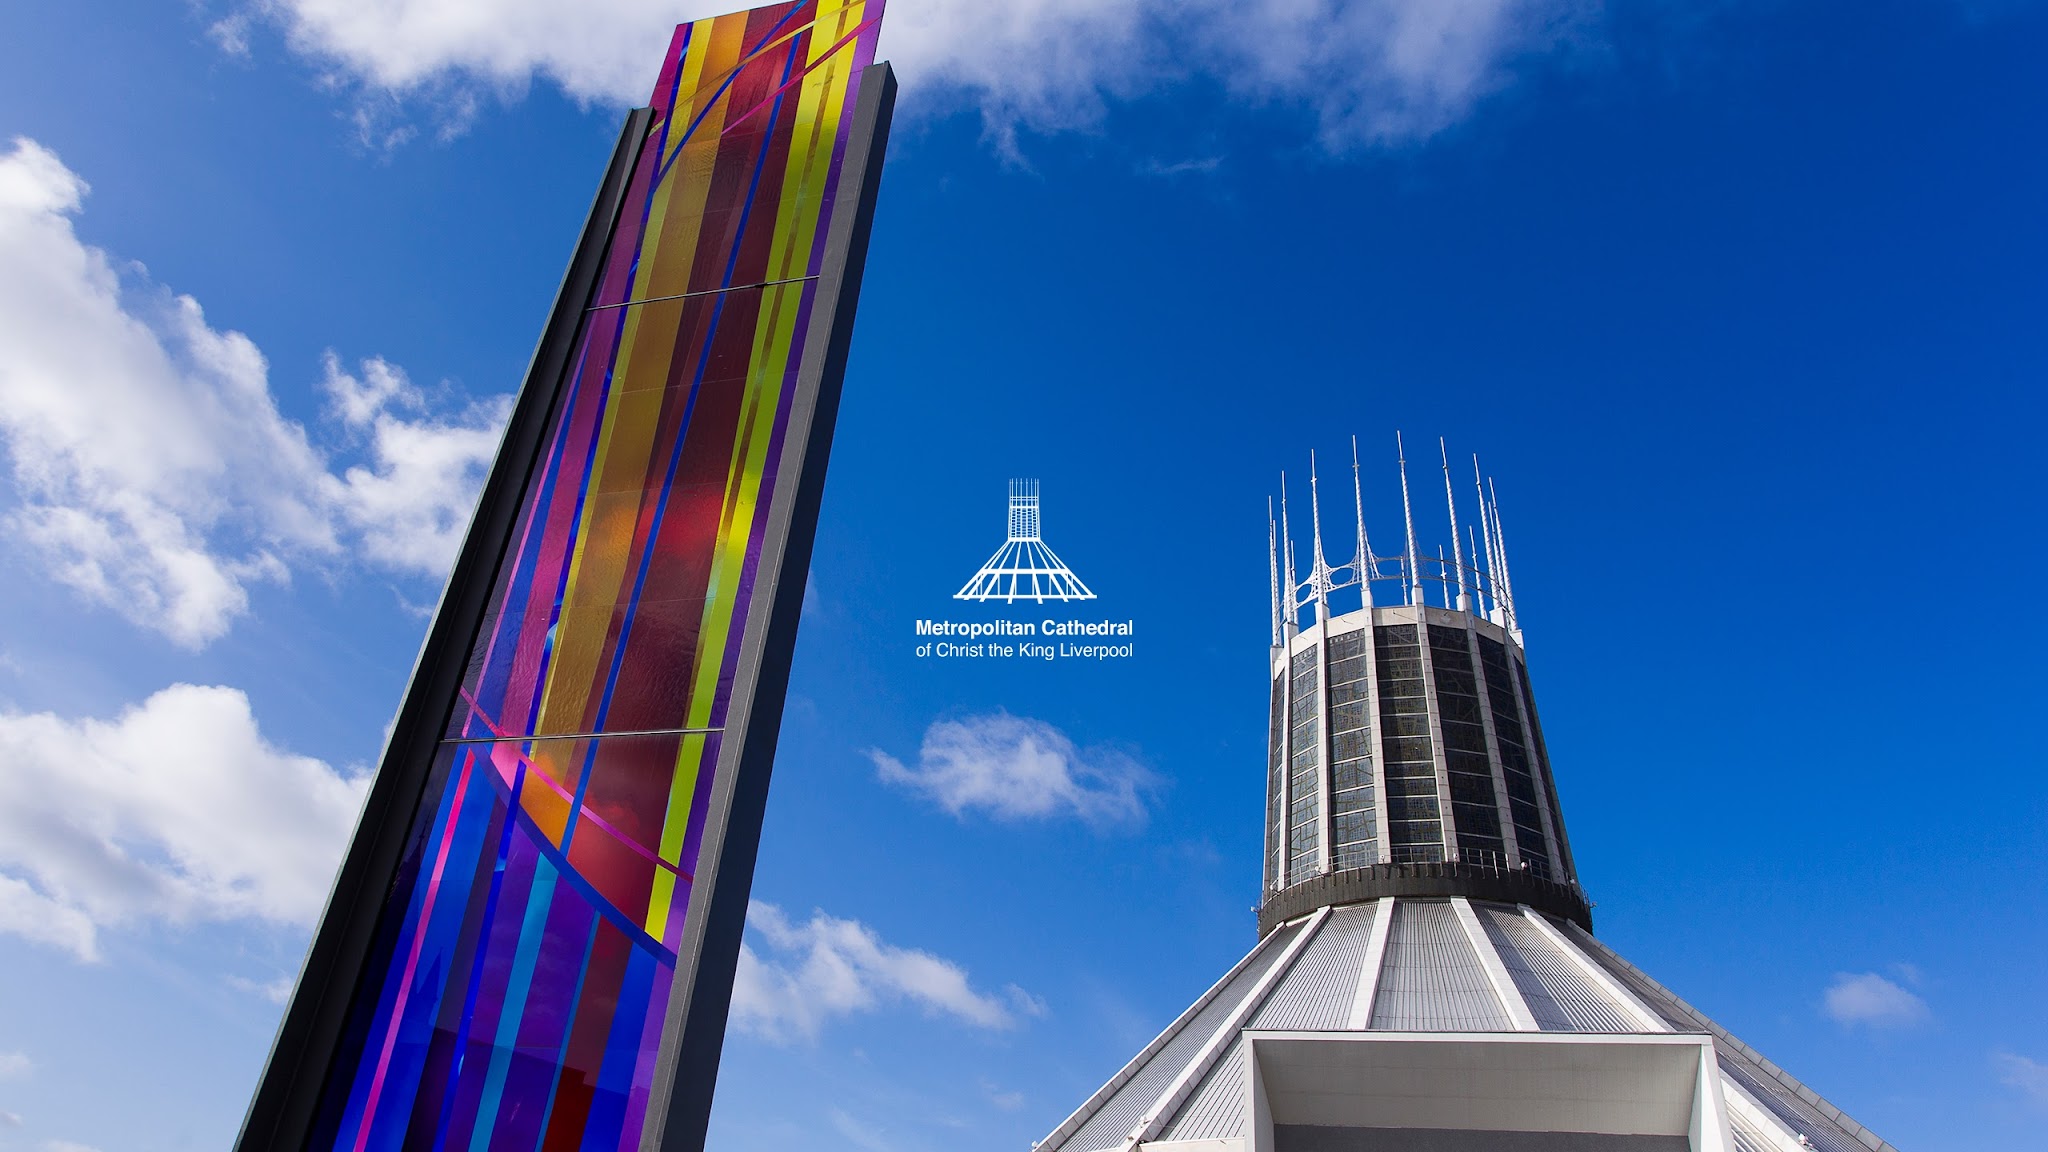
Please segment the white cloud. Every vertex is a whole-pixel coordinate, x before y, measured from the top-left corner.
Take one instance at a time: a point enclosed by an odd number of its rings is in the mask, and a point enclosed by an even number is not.
[[[1004,1090],[992,1082],[985,1079],[981,1083],[982,1090],[987,1099],[996,1107],[1004,1111],[1016,1111],[1024,1105],[1026,1098],[1020,1090]]]
[[[0,1052],[0,1080],[14,1079],[27,1075],[35,1069],[34,1063],[25,1053],[17,1051]]]
[[[1106,98],[1139,96],[1198,75],[1241,97],[1305,109],[1316,117],[1320,141],[1331,150],[1428,137],[1465,116],[1481,98],[1506,84],[1518,59],[1565,44],[1581,33],[1602,6],[1597,0],[1248,0],[1046,0],[994,5],[965,0],[929,0],[891,7],[882,48],[895,52],[908,89],[932,88],[970,98],[980,107],[991,134],[1008,142],[1018,127],[1042,131],[1087,126],[1098,120]]]
[[[253,995],[275,1004],[283,1004],[287,1002],[295,986],[294,977],[287,976],[268,982],[261,982],[243,977],[230,975],[226,979],[228,985],[240,991]]]
[[[1060,130],[1096,123],[1108,99],[1136,97],[1196,77],[1215,80],[1237,95],[1305,108],[1318,119],[1322,140],[1332,148],[1426,136],[1465,116],[1479,99],[1508,82],[1517,60],[1571,42],[1598,17],[1603,0],[1004,0],[891,0],[884,26],[881,54],[894,62],[912,100],[940,110],[963,102],[979,108],[992,136],[1011,144],[1017,129]],[[542,76],[580,99],[632,104],[644,101],[672,25],[731,8],[698,0],[586,0],[573,6],[548,0],[250,0],[247,8],[283,27],[293,48],[341,74],[386,92],[517,91]],[[247,43],[240,24],[214,34],[229,50]]]
[[[177,684],[109,721],[64,719],[52,714],[0,714],[0,849],[0,929],[95,961],[99,928],[147,920],[170,922],[250,919],[303,926],[317,917],[364,796],[368,779],[344,777],[320,761],[283,752],[262,739],[244,693],[234,689]]]
[[[6,1111],[0,1111],[0,1127],[20,1128],[24,1122],[20,1114]]]
[[[2012,1053],[1996,1053],[1993,1058],[2002,1083],[2017,1089],[2036,1105],[2048,1106],[2048,1064]]]
[[[756,901],[748,909],[750,940],[742,945],[731,1006],[732,1024],[746,1032],[772,1040],[815,1037],[829,1019],[877,1009],[886,1002],[909,1001],[929,1014],[946,1015],[980,1028],[1001,1029],[1015,1025],[1018,1011],[1042,1015],[1043,1005],[1012,985],[1000,999],[975,990],[961,966],[927,952],[889,945],[865,924],[815,911],[809,921],[795,924],[777,906]]]
[[[1877,973],[1837,974],[1825,993],[1824,1006],[1827,1015],[1845,1026],[1864,1025],[1876,1028],[1906,1026],[1924,1021],[1929,1015],[1928,1006],[1920,997]]]
[[[99,1149],[89,1145],[66,1140],[49,1140],[44,1143],[45,1152],[99,1152]]]
[[[207,34],[221,51],[231,57],[246,58],[250,56],[249,34],[251,19],[248,12],[238,12],[213,24],[207,28]]]
[[[215,637],[246,604],[245,582],[283,577],[279,548],[333,550],[335,542],[300,478],[319,469],[302,431],[280,419],[268,393],[265,361],[246,337],[209,328],[195,300],[147,292],[132,312],[107,254],[79,243],[70,223],[88,188],[53,153],[25,139],[0,159],[0,431],[8,442],[23,503],[14,516],[18,530],[51,558],[60,579],[189,645]],[[248,531],[214,533],[232,519]]]
[[[829,1110],[829,1117],[835,1130],[852,1145],[867,1152],[893,1152],[895,1146],[888,1138],[884,1131],[858,1120],[842,1109],[836,1107]]]
[[[877,749],[868,753],[883,780],[921,793],[955,815],[980,809],[1002,819],[1045,818],[1071,814],[1099,827],[1122,823],[1142,823],[1147,813],[1141,796],[1154,785],[1153,775],[1128,755],[1109,749],[1081,750],[1062,732],[1048,723],[1001,712],[932,723],[925,732],[915,769]]]
[[[84,912],[39,893],[25,881],[0,873],[0,931],[40,944],[57,948],[88,960],[97,959],[96,931],[92,918]]]
[[[366,361],[361,378],[349,377],[330,357],[326,383],[345,433],[368,444],[367,462],[336,475],[303,426],[282,416],[270,390],[268,362],[248,336],[210,327],[197,300],[151,285],[139,267],[120,272],[108,254],[81,241],[72,227],[88,188],[52,151],[20,138],[0,158],[0,436],[8,447],[18,503],[8,515],[13,529],[45,559],[56,579],[187,648],[217,639],[246,608],[252,583],[287,581],[295,561],[337,562],[348,553],[399,571],[437,575],[446,569],[508,407],[502,400],[471,406],[451,419],[426,414],[423,394],[383,360]]]
[[[345,470],[337,502],[342,518],[358,532],[366,555],[390,568],[437,576],[452,565],[486,472],[499,447],[500,431],[510,412],[510,395],[472,404],[452,420],[426,415],[424,396],[399,369],[376,357],[362,363],[360,377],[343,372],[338,356],[327,355],[323,385],[343,423],[370,438],[371,464]],[[417,419],[404,419],[393,410],[419,413]]]

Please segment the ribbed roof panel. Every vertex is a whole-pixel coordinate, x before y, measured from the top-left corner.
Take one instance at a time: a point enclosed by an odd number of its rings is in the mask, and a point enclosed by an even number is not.
[[[1563,932],[1677,1030],[1714,1035],[1722,1073],[1746,1088],[1756,1100],[1821,1152],[1897,1152],[1893,1147],[1839,1111],[1815,1093],[1762,1058],[1755,1051],[1574,925],[1558,924]]]
[[[1545,917],[1563,936],[1552,936],[1520,910],[1497,904],[1473,904],[1478,923],[1539,1027],[1545,1031],[1626,1034],[1642,1032],[1631,996],[1679,1032],[1712,1035],[1728,1094],[1749,1096],[1818,1152],[1897,1152],[1576,926]],[[1513,1026],[1452,903],[1442,899],[1401,897],[1394,901],[1369,1024],[1376,1031],[1507,1033]],[[1306,928],[1298,922],[1274,930],[1205,1000],[1184,1014],[1073,1117],[1074,1135],[1046,1142],[1039,1152],[1101,1152],[1118,1147],[1232,1016]],[[1245,1028],[1271,1032],[1341,1033],[1347,1030],[1379,906],[1362,904],[1335,906],[1245,1019]],[[1248,1048],[1235,1034],[1156,1135],[1155,1141],[1232,1140],[1247,1136],[1250,1110],[1246,1092]],[[1775,1125],[1747,1122],[1731,1108],[1736,1152],[1777,1152]],[[1614,979],[1620,989],[1585,967],[1587,961]]]
[[[1377,906],[1372,904],[1335,908],[1321,930],[1247,1026],[1263,1030],[1337,1030],[1346,1028]]]
[[[1166,1042],[1097,1108],[1074,1134],[1061,1142],[1045,1146],[1040,1152],[1097,1152],[1119,1146],[1177,1076],[1192,1062],[1203,1046],[1275,962],[1303,926],[1297,922],[1270,933],[1252,957],[1208,1003],[1182,1017],[1169,1028]]]
[[[1241,1138],[1247,1134],[1248,1110],[1246,1098],[1245,1044],[1242,1037],[1234,1040],[1158,1139],[1162,1141]]]
[[[1483,968],[1450,903],[1438,900],[1399,900],[1396,906],[1371,1018],[1371,1029],[1403,1031],[1510,1031],[1514,1027],[1491,987]]]
[[[1518,910],[1475,904],[1479,920],[1541,1030],[1607,1033],[1633,1033],[1641,1030],[1627,1012],[1591,980],[1577,962],[1565,954]]]
[[[1736,1152],[1778,1152],[1775,1144],[1740,1114],[1732,1111],[1729,1114],[1730,1128]]]
[[[1735,1053],[1721,1048],[1718,1053],[1722,1072],[1749,1090],[1750,1094],[1794,1130],[1807,1136],[1811,1146],[1823,1152],[1872,1152],[1876,1146],[1868,1144],[1841,1128],[1824,1112],[1764,1074],[1756,1064]]]

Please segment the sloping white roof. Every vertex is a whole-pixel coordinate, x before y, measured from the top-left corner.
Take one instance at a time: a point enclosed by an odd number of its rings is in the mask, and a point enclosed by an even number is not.
[[[1106,1152],[1198,1141],[1229,1141],[1213,1148],[1248,1147],[1253,1123],[1246,1065],[1252,1045],[1248,1035],[1441,1034],[1446,1039],[1557,1032],[1617,1037],[1680,1033],[1710,1039],[1731,1138],[1736,1152],[1897,1152],[1574,925],[1527,908],[1467,901],[1402,897],[1325,909],[1274,930],[1170,1027],[1037,1146],[1039,1152]]]

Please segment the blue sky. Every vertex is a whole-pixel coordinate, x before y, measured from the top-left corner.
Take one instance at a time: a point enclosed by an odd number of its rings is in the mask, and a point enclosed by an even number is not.
[[[2040,982],[2048,765],[2026,719],[2042,712],[2040,385],[2048,366],[2047,9],[2037,3],[1498,0],[1333,3],[895,0],[883,48],[904,78],[768,816],[743,991],[712,1127],[718,1149],[1027,1147],[1250,947],[1258,883],[1268,496],[1361,439],[1368,523],[1384,551],[1400,530],[1393,433],[1480,455],[1499,490],[1536,687],[1581,875],[1608,943],[1901,1148],[2025,1147],[2048,1128],[2048,1001]],[[14,5],[0,21],[0,472],[0,1150],[219,1149],[235,1130],[472,495],[627,102],[649,83],[671,23],[712,9],[650,0],[395,0]],[[1138,633],[1132,659],[1098,666],[919,661],[912,634],[1000,541],[1005,479],[1042,478],[1047,539]],[[1436,472],[1414,465],[1422,536],[1444,538]]]

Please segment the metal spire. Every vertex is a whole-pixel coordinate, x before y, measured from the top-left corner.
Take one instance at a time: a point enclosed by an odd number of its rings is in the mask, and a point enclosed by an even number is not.
[[[1473,561],[1475,575],[1473,591],[1473,606],[1477,614],[1485,615],[1484,584],[1477,578],[1478,566],[1480,562],[1480,553],[1475,532],[1472,525],[1466,525],[1467,541]]]
[[[1299,629],[1295,600],[1297,585],[1291,529],[1289,520],[1284,471],[1281,475],[1281,536],[1283,555],[1285,602],[1284,634],[1289,638]]]
[[[1421,581],[1415,546],[1415,538],[1408,482],[1405,467],[1405,451],[1401,434],[1397,430],[1397,450],[1402,490],[1406,531],[1406,547],[1409,581],[1408,604],[1419,606],[1422,602]]]
[[[1491,526],[1493,545],[1493,568],[1496,597],[1503,627],[1509,626],[1512,616],[1512,597],[1507,585],[1497,503],[1489,498],[1488,505],[1489,522]]]
[[[1357,551],[1354,566],[1361,591],[1363,607],[1370,608],[1373,603],[1370,585],[1374,572],[1374,563],[1365,526],[1360,485],[1360,474],[1356,435],[1352,439],[1354,484],[1354,503],[1356,518],[1356,543]]]
[[[1470,612],[1461,542],[1459,536],[1454,494],[1448,466],[1447,449],[1444,439],[1440,436],[1440,454],[1446,491],[1447,505],[1449,509],[1453,556],[1457,571],[1457,590],[1456,609],[1461,612]]]
[[[1328,594],[1332,583],[1329,576],[1330,569],[1327,563],[1321,541],[1318,480],[1314,453],[1311,451],[1312,548],[1312,568],[1310,579],[1316,599],[1317,622],[1326,621],[1330,616]]]
[[[1472,455],[1474,488],[1479,506],[1476,523],[1459,514],[1456,486],[1450,473],[1447,438],[1439,437],[1439,457],[1452,540],[1433,557],[1425,556],[1414,524],[1413,491],[1406,468],[1405,433],[1396,431],[1397,461],[1401,485],[1404,538],[1402,549],[1384,559],[1397,565],[1394,572],[1382,576],[1366,529],[1362,492],[1362,472],[1355,435],[1352,444],[1355,556],[1344,564],[1333,564],[1322,537],[1320,467],[1317,453],[1310,451],[1310,545],[1307,571],[1300,571],[1292,525],[1286,474],[1282,472],[1276,523],[1272,499],[1268,501],[1269,579],[1276,642],[1283,645],[1303,629],[1302,610],[1313,604],[1315,623],[1330,621],[1338,610],[1333,604],[1336,592],[1358,587],[1362,610],[1374,606],[1372,583],[1377,579],[1397,580],[1404,586],[1398,603],[1408,606],[1431,606],[1426,587],[1428,580],[1441,580],[1444,608],[1476,616],[1512,632],[1519,643],[1520,632],[1495,483],[1485,475],[1476,454]],[[1432,559],[1435,570],[1424,567]]]
[[[1511,572],[1508,561],[1498,505],[1497,491],[1490,479],[1487,486],[1492,497],[1493,520],[1500,567],[1499,579],[1506,602],[1505,616],[1507,621],[1504,626],[1513,631],[1519,631],[1512,585]]]
[[[1273,503],[1269,495],[1268,504],[1269,551],[1269,578],[1271,593],[1271,624],[1272,644],[1277,647],[1283,642],[1281,623],[1281,610],[1277,532],[1273,512]]]
[[[1504,600],[1501,592],[1499,572],[1500,567],[1496,559],[1492,521],[1487,498],[1486,489],[1476,452],[1473,456],[1475,487],[1478,497],[1481,519],[1481,531],[1485,546],[1486,583],[1491,603],[1488,619],[1497,624],[1503,624]]]

